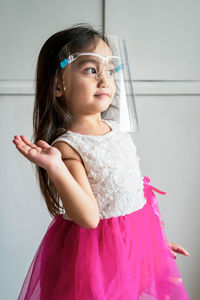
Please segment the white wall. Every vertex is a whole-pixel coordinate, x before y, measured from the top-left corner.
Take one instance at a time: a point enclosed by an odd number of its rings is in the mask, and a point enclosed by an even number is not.
[[[169,241],[179,243],[191,253],[190,258],[178,255],[177,263],[190,299],[198,300],[199,269],[199,240],[198,236],[200,225],[198,196],[200,155],[199,131],[200,125],[200,83],[199,55],[200,41],[199,36],[200,22],[198,17],[200,5],[197,1],[158,1],[108,0],[106,4],[106,23],[108,31],[117,32],[126,39],[134,83],[140,130],[135,136],[142,173],[151,178],[151,184],[165,191],[166,195],[157,194]],[[35,64],[39,50],[46,39],[52,34],[77,22],[89,22],[98,28],[102,24],[101,1],[80,1],[29,1],[25,0],[17,1],[6,0],[0,2],[0,22],[1,28],[0,43],[1,47],[0,64],[0,120],[1,142],[1,166],[0,173],[1,191],[0,228],[1,241],[0,248],[0,299],[12,300],[17,298],[28,267],[51,220],[36,182],[33,166],[18,153],[12,143],[13,135],[22,134],[32,137],[32,118]]]

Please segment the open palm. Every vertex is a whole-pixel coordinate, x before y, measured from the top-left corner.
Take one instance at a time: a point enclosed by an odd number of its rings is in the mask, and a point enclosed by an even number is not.
[[[57,164],[62,160],[61,157],[61,152],[56,148],[51,146],[43,140],[38,140],[37,145],[33,143],[23,135],[18,136],[16,135],[15,134],[13,142],[16,146],[20,153],[25,156],[28,160],[37,165],[47,170]]]

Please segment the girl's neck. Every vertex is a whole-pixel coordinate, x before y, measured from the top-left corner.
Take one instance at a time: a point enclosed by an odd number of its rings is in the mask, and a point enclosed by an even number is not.
[[[78,133],[88,135],[102,135],[112,131],[112,128],[102,119],[96,120],[98,119],[90,121],[86,124],[86,122],[77,122],[72,125],[69,131],[76,133]]]

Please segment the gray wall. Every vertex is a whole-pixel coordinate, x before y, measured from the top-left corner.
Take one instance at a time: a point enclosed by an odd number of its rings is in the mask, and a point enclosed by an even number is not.
[[[166,192],[166,195],[157,194],[168,240],[183,245],[190,253],[190,258],[177,254],[177,263],[190,299],[199,300],[198,290],[200,273],[199,238],[200,221],[198,196],[200,157],[199,129],[200,125],[200,72],[199,63],[200,41],[199,34],[200,24],[199,15],[200,3],[194,0],[188,1],[162,1],[108,0],[106,4],[105,18],[107,31],[117,33],[126,39],[133,78],[140,129],[135,135],[135,139],[143,175],[151,178],[151,184]],[[33,167],[15,148],[12,142],[14,134],[24,134],[31,139],[32,133],[32,113],[34,97],[34,78],[35,66],[39,50],[46,39],[52,34],[77,22],[89,22],[99,30],[102,23],[102,1],[87,0],[83,1],[26,1],[3,0],[0,4],[0,22],[1,28],[0,43],[1,47],[0,64],[0,111],[1,159],[0,180],[1,184],[0,235],[0,263],[1,267],[0,278],[0,299],[12,300],[17,298],[28,267],[51,220],[40,192]]]

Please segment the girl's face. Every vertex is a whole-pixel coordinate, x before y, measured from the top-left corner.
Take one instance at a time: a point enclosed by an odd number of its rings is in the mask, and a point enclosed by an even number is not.
[[[68,65],[65,69],[63,77],[63,96],[67,104],[69,110],[72,115],[89,114],[93,114],[102,112],[106,110],[110,105],[115,94],[116,88],[113,75],[109,75],[105,66],[102,72],[98,79],[96,78],[95,67],[93,63],[88,63],[79,68],[76,68],[76,60],[70,65]],[[99,39],[95,49],[92,46],[80,52],[90,52],[99,54],[103,56],[111,56],[112,54],[111,50],[107,44],[103,40]],[[96,95],[98,94],[105,94],[103,95]]]

